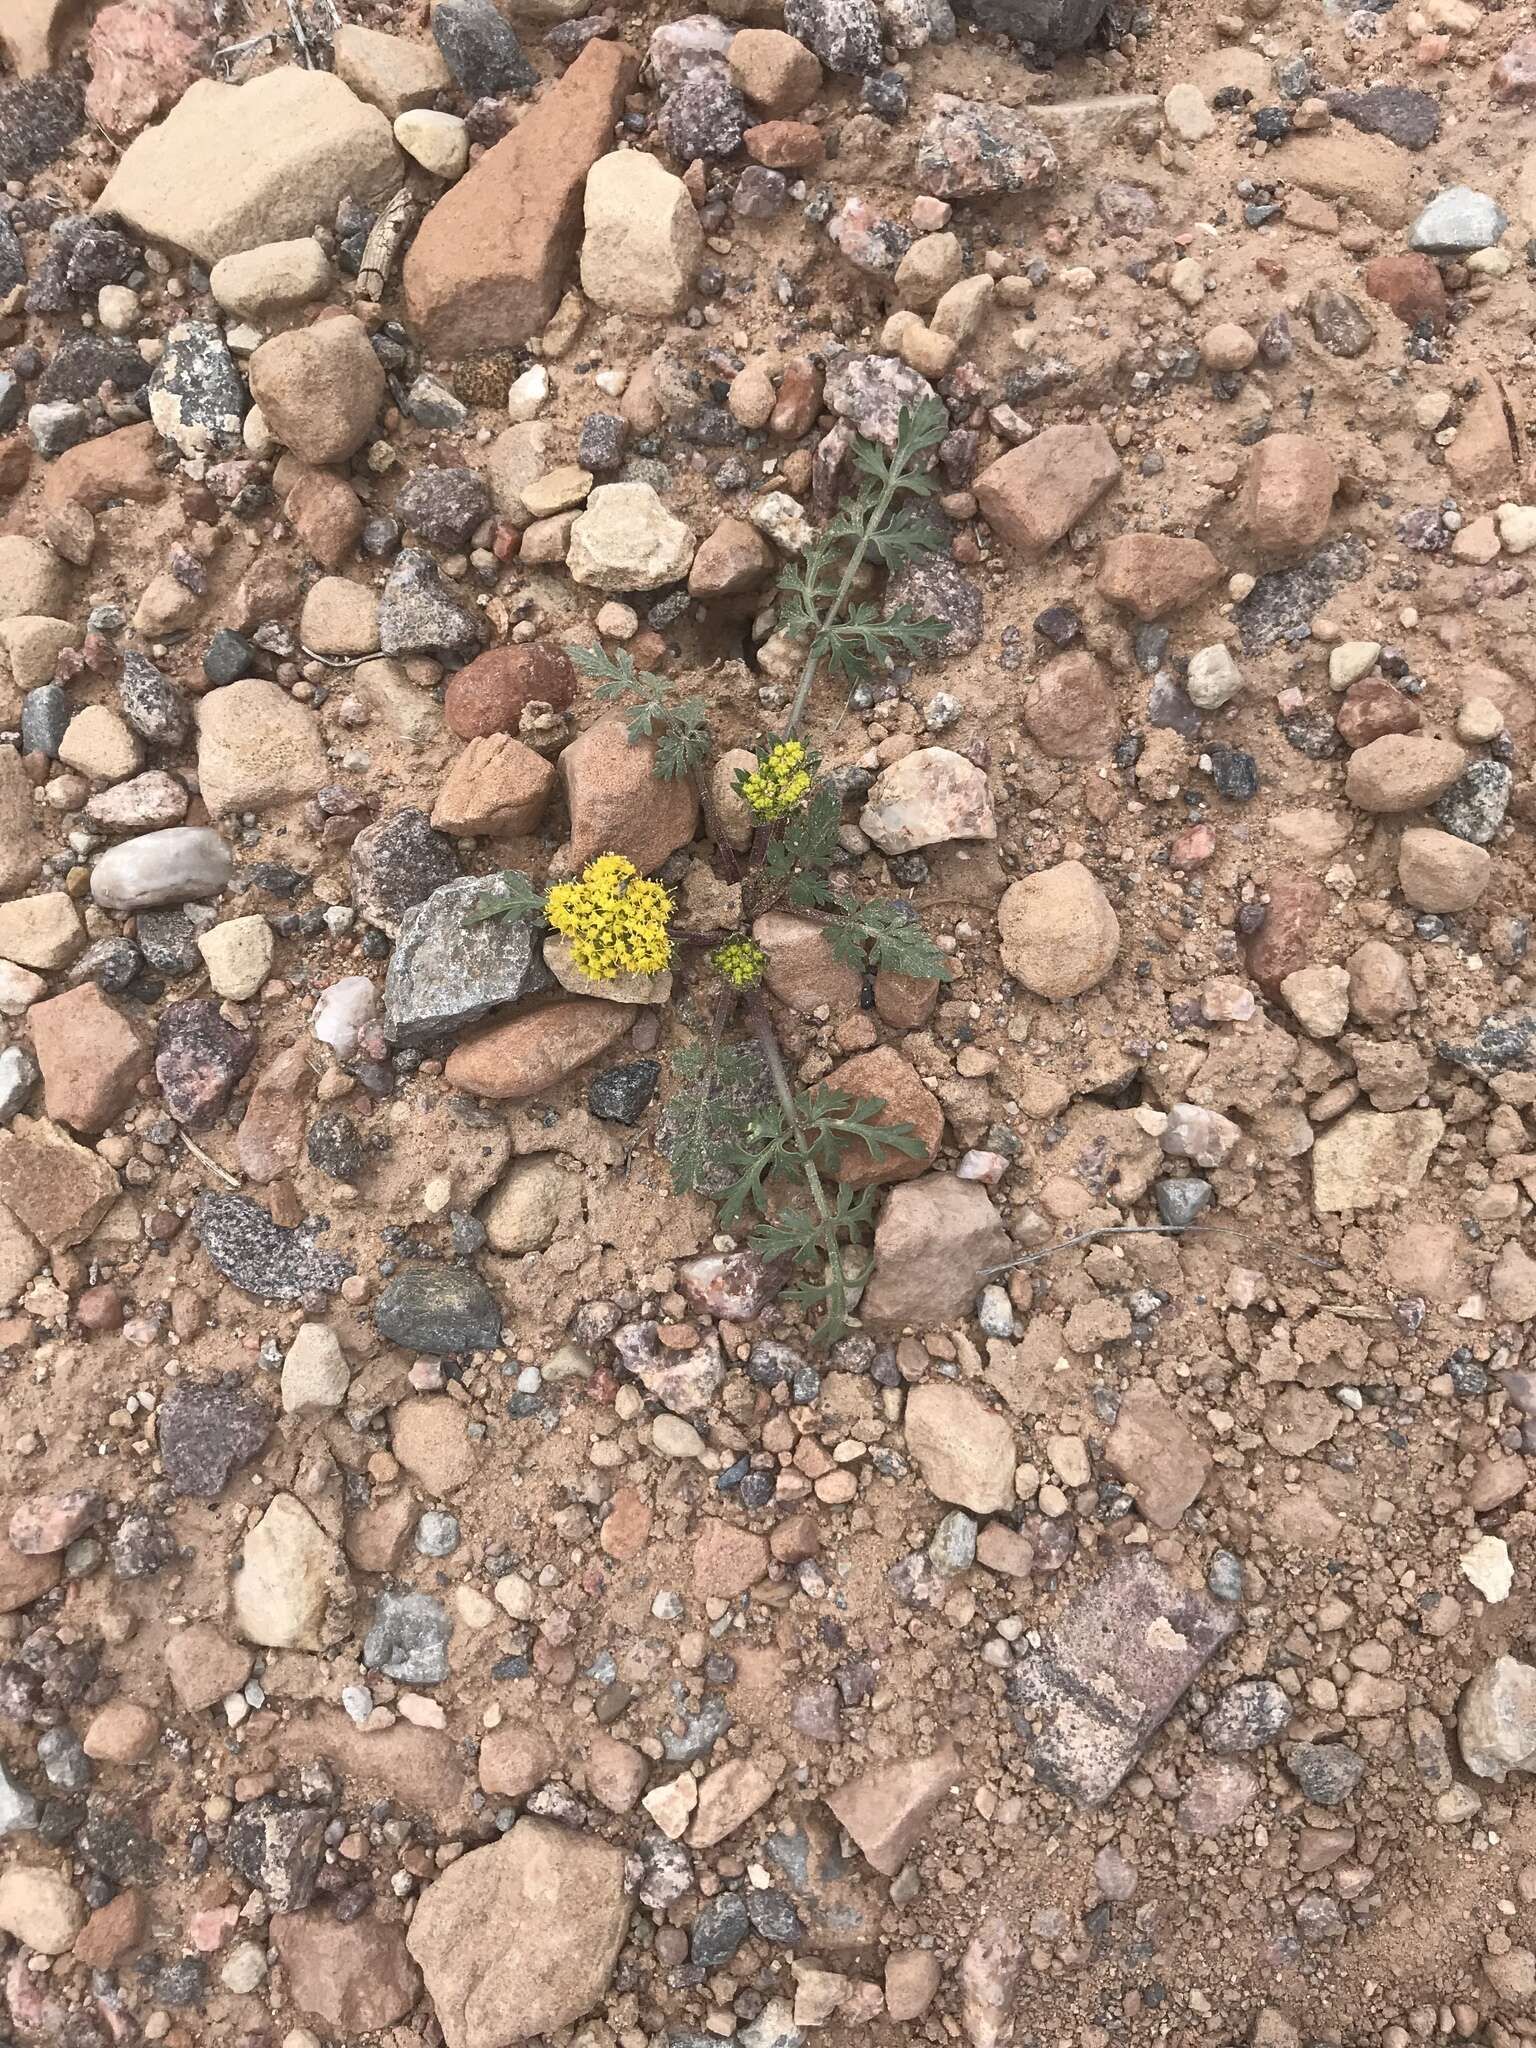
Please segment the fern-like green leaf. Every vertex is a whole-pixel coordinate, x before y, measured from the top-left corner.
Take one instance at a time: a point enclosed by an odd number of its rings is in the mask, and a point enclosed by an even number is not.
[[[499,918],[507,918],[520,923],[543,916],[544,893],[537,889],[518,871],[503,871],[499,876],[487,879],[487,885],[466,917],[466,923],[473,925]]]
[[[850,899],[841,900],[841,915],[823,928],[823,937],[840,963],[861,971],[886,971],[918,979],[951,980],[954,973],[948,961],[904,905],[888,903],[860,904]]]

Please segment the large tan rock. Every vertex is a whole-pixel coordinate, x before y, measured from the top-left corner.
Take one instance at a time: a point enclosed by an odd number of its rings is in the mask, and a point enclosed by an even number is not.
[[[1487,849],[1433,828],[1411,828],[1403,832],[1399,844],[1398,879],[1405,901],[1415,909],[1435,913],[1459,913],[1476,905],[1492,875],[1492,859]]]
[[[300,1912],[274,1915],[268,1930],[285,1972],[288,2001],[302,2016],[337,2037],[373,2034],[406,2019],[420,1994],[420,1976],[410,1958],[403,1929],[368,1914],[343,1922],[327,1908],[312,1908]]]
[[[459,756],[439,792],[431,820],[435,829],[456,836],[511,837],[535,832],[542,821],[556,778],[555,766],[508,733],[500,732],[472,739]]]
[[[47,1116],[84,1134],[100,1135],[122,1115],[153,1060],[153,1034],[141,1014],[105,994],[94,982],[85,982],[31,1008],[28,1019],[45,1090]]]
[[[604,852],[625,855],[644,874],[653,873],[674,852],[691,841],[698,823],[697,797],[690,777],[662,779],[654,773],[654,743],[629,744],[625,720],[611,716],[591,727],[562,751],[558,763],[570,817],[569,859],[577,869]]]
[[[895,1876],[921,1837],[934,1813],[963,1776],[960,1758],[953,1745],[946,1744],[929,1757],[905,1759],[864,1772],[827,1795],[827,1805],[873,1868],[884,1876]]]
[[[246,1641],[268,1648],[319,1651],[324,1645],[328,1606],[345,1574],[339,1547],[293,1494],[278,1493],[243,1539],[241,1567],[233,1581],[233,1609],[236,1626]]]
[[[1093,874],[1081,862],[1069,861],[1018,880],[1004,894],[998,910],[1003,965],[1033,993],[1058,1001],[1082,994],[1102,981],[1114,965],[1120,945],[1120,925],[1114,909]]]
[[[620,1847],[547,1821],[524,1817],[499,1842],[467,1853],[434,1880],[421,1897],[407,1935],[407,1947],[421,1969],[447,2048],[508,2048],[508,2044],[564,2028],[594,2009],[607,1989],[628,1924],[630,1908],[623,1881],[624,1853]]]
[[[598,160],[587,175],[584,200],[585,228],[580,261],[581,286],[587,298],[603,309],[660,318],[682,310],[704,251],[704,237],[694,205],[683,182],[644,151],[616,151]]]
[[[53,1249],[72,1247],[87,1239],[120,1195],[117,1173],[105,1159],[81,1146],[52,1122],[18,1116],[8,1130],[0,1131],[0,1200],[33,1237]]]
[[[463,1040],[449,1057],[444,1070],[448,1085],[491,1100],[522,1100],[547,1092],[618,1043],[633,1022],[637,1011],[631,1005],[575,997],[526,1014],[507,1017]]]
[[[217,819],[310,798],[330,777],[318,722],[313,713],[272,682],[251,678],[209,692],[197,703],[198,775],[202,796],[210,813]]]
[[[322,465],[345,462],[366,440],[386,393],[385,375],[361,322],[349,313],[279,335],[259,345],[249,360],[251,396],[260,407],[273,434],[305,464]]]
[[[340,79],[325,71],[284,64],[237,87],[203,78],[192,85],[163,123],[140,134],[128,148],[96,204],[95,212],[119,217],[146,238],[184,250],[207,266],[240,251],[309,234],[320,224],[333,228],[338,204],[349,195],[361,205],[378,205],[391,196],[403,179],[402,161],[385,115],[357,99]]]
[[[1444,795],[1463,773],[1468,756],[1454,741],[1420,733],[1388,733],[1357,749],[1349,758],[1344,785],[1349,801],[1359,809],[1375,814],[1398,814],[1422,809]]]
[[[1371,1209],[1405,1200],[1421,1183],[1444,1131],[1444,1118],[1438,1110],[1410,1110],[1394,1113],[1354,1110],[1319,1134],[1313,1149],[1313,1205],[1319,1215]]]
[[[346,21],[337,29],[332,42],[335,73],[357,97],[380,110],[392,122],[405,111],[433,106],[438,93],[451,88],[451,75],[434,39],[390,35]]]
[[[1040,555],[1069,532],[1119,479],[1121,463],[1105,431],[1095,424],[1053,426],[994,461],[976,477],[974,488],[980,510],[999,537],[1025,557]]]
[[[0,1930],[45,1957],[65,1954],[86,1920],[86,1907],[64,1874],[48,1866],[17,1863],[0,1875]]]
[[[46,974],[68,965],[84,949],[87,934],[73,899],[65,891],[51,891],[0,904],[0,959]]]
[[[1018,1457],[1009,1420],[968,1388],[951,1381],[933,1380],[913,1388],[907,1398],[904,1426],[908,1450],[925,1484],[937,1498],[981,1515],[1003,1512],[1015,1504],[1014,1472]]]
[[[430,211],[406,259],[403,275],[407,320],[431,353],[451,357],[520,344],[544,329],[555,309],[580,234],[583,190],[590,167],[612,146],[613,130],[638,65],[634,52],[619,43],[600,39],[589,43],[558,83],[546,87],[511,134],[495,145]]]
[[[970,1315],[989,1270],[1009,1258],[1011,1246],[995,1208],[982,1185],[936,1172],[892,1187],[875,1232],[873,1273],[864,1293],[860,1314],[868,1322],[932,1327]]]
[[[571,527],[566,565],[575,583],[605,592],[624,593],[660,589],[687,576],[695,555],[695,537],[686,523],[672,514],[650,482],[635,480],[597,486]]]
[[[13,534],[0,534],[0,621],[29,616],[66,617],[70,600],[70,577],[65,563],[41,542]]]
[[[1097,582],[1098,590],[1112,602],[1130,609],[1140,620],[1151,621],[1193,602],[1211,590],[1222,576],[1221,564],[1206,544],[1197,539],[1147,532],[1132,532],[1113,537],[1103,548]]]

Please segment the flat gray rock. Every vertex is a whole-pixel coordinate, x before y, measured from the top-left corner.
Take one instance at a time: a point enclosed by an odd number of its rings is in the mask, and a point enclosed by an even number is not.
[[[496,897],[502,885],[494,878],[476,876],[448,883],[403,916],[383,992],[387,1035],[395,1044],[414,1045],[456,1032],[484,1018],[492,1009],[553,986],[553,979],[543,962],[534,925],[504,917],[472,922],[479,905]]]

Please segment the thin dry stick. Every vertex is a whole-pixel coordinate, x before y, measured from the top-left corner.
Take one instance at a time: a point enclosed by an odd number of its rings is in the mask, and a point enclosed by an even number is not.
[[[1083,1232],[1001,1265],[984,1270],[984,1277],[993,1278],[1042,1261],[1064,1251],[1108,1237],[1149,1234],[1183,1236],[1223,1235],[1245,1237],[1249,1234],[1237,1225],[1210,1225],[1146,1224],[1140,1225],[1106,1226]],[[1301,1251],[1287,1242],[1265,1238],[1255,1238],[1250,1241],[1271,1250],[1286,1253],[1322,1271],[1334,1271],[1343,1263],[1337,1259],[1325,1260]]]
[[[182,1142],[204,1165],[207,1169],[224,1182],[229,1188],[239,1190],[240,1180],[222,1167],[197,1145],[184,1129],[181,1133]]]

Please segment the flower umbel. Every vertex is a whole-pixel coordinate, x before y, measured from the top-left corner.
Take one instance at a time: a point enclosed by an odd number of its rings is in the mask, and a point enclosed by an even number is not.
[[[573,962],[579,971],[595,980],[612,980],[623,974],[652,975],[666,970],[672,956],[668,928],[673,909],[672,898],[662,884],[642,878],[633,864],[622,856],[607,853],[588,863],[577,881],[557,884],[548,891],[544,913],[551,927],[571,942]]]
[[[737,779],[737,790],[759,824],[783,820],[804,801],[812,787],[812,761],[804,744],[797,739],[775,743],[759,760],[755,770],[742,772]]]
[[[748,936],[736,935],[726,940],[710,954],[711,963],[726,982],[739,990],[750,990],[762,980],[768,957],[764,949]]]

